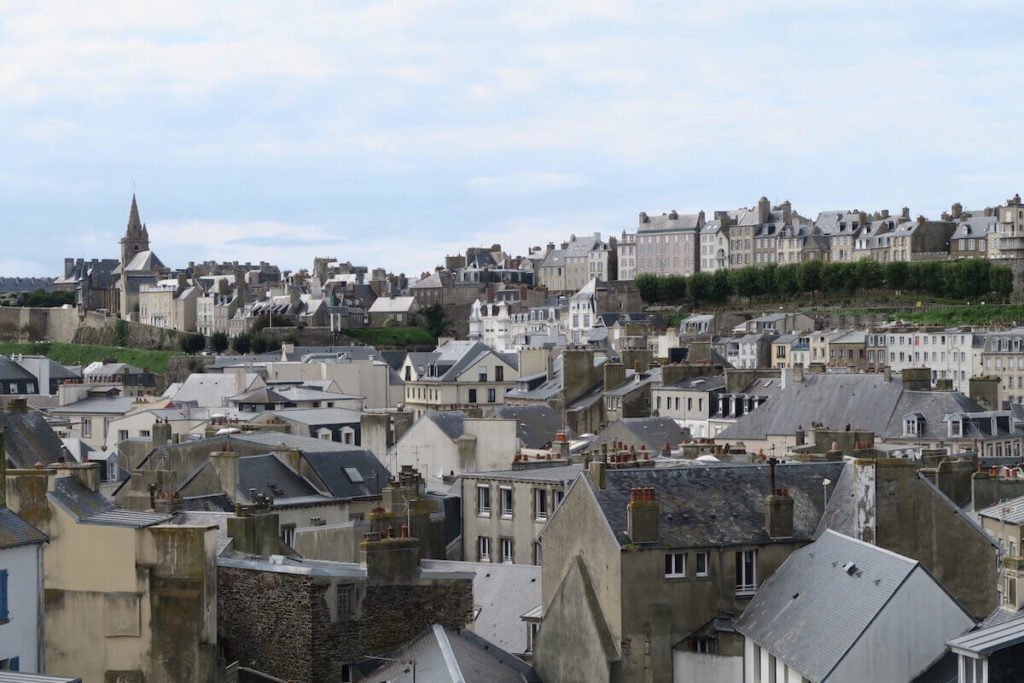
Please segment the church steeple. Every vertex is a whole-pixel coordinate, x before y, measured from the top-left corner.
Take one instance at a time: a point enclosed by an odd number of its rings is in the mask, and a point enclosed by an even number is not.
[[[121,247],[122,266],[130,262],[133,256],[141,251],[149,251],[149,240],[148,231],[142,223],[140,217],[135,194],[133,193],[130,210],[129,218],[125,235],[120,241]]]

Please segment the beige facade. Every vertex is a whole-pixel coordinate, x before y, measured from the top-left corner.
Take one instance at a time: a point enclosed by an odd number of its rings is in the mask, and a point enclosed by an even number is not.
[[[703,211],[696,214],[678,214],[675,210],[659,216],[650,216],[645,213],[640,213],[636,237],[637,247],[637,261],[636,274],[651,273],[658,275],[691,275],[700,269],[700,232],[704,226],[705,219]]]
[[[69,508],[63,501],[97,497],[98,465],[68,466],[57,472],[8,472],[8,505],[50,537],[45,559],[46,619],[46,671],[74,673],[86,683],[107,683],[118,680],[177,683],[217,681],[216,536],[215,527],[165,524],[170,515],[107,510],[100,521],[89,510]],[[69,497],[60,495],[60,489],[76,492]]]
[[[177,330],[190,331],[197,329],[197,303],[200,291],[195,287],[185,285],[175,280],[165,280],[152,285],[142,285],[139,290],[139,321],[143,324]]]

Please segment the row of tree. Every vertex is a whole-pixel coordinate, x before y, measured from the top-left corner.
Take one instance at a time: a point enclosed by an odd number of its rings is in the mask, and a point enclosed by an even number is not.
[[[700,272],[688,277],[673,275],[661,276],[649,273],[638,275],[634,281],[645,303],[680,303],[687,299],[694,305],[705,303],[725,303],[731,296],[774,298],[819,294],[831,296],[842,295],[848,296],[861,292],[883,290],[911,292],[952,299],[972,299],[994,294],[1002,298],[1008,297],[1013,289],[1013,273],[1008,266],[996,265],[985,259],[964,259],[953,261],[892,262],[883,263],[866,259],[854,262],[826,262],[815,260],[795,264],[751,266],[708,273]]]
[[[231,339],[225,332],[219,331],[207,337],[200,333],[184,333],[178,336],[179,349],[188,354],[193,355],[206,350],[219,354],[224,352],[231,348],[235,353],[246,354],[250,352],[259,353],[280,350],[282,341],[271,337],[260,330],[240,334]]]

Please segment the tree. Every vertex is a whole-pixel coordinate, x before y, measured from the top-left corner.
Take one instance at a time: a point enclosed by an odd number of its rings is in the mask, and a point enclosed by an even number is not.
[[[779,267],[775,274],[775,295],[782,297],[791,297],[799,292],[799,265],[795,263],[783,265]]]
[[[211,349],[214,353],[220,354],[228,349],[230,341],[226,332],[218,331],[211,335],[209,344]]]
[[[717,303],[723,303],[732,295],[733,291],[731,280],[729,276],[729,271],[725,269],[719,269],[712,274],[712,284],[710,300]]]
[[[130,339],[130,325],[128,321],[124,319],[118,319],[114,324],[114,333],[115,345],[119,347],[124,347],[128,346]]]
[[[452,326],[453,322],[448,316],[445,307],[439,303],[434,303],[419,311],[424,321],[424,325],[431,335],[436,338],[444,336]]]
[[[652,273],[644,273],[637,275],[634,279],[634,283],[638,290],[643,301],[649,304],[659,302],[658,296],[659,292],[658,283],[658,277]]]
[[[686,278],[678,275],[668,275],[657,278],[658,288],[658,300],[664,303],[675,303],[680,301],[685,298],[686,294],[687,286]]]
[[[232,347],[235,352],[242,355],[247,354],[252,350],[252,335],[249,333],[240,333],[232,339]]]
[[[893,261],[885,265],[884,270],[885,284],[887,288],[896,291],[902,290],[907,288],[909,275],[909,264],[904,261]]]
[[[853,274],[855,281],[856,287],[863,290],[868,290],[879,289],[884,285],[885,279],[884,271],[880,263],[872,259],[861,259],[853,264]]]
[[[760,293],[759,286],[758,268],[755,266],[746,266],[735,270],[728,271],[730,284],[734,293],[740,296],[749,297],[753,297]]]
[[[713,293],[713,284],[712,275],[705,272],[697,272],[688,279],[687,286],[689,296],[692,302],[695,306],[701,303],[711,300]]]
[[[204,349],[206,345],[206,337],[200,333],[184,333],[179,338],[179,346],[182,351],[188,354],[193,355],[198,353]]]
[[[1010,267],[998,265],[990,268],[989,274],[990,282],[989,286],[992,291],[1002,298],[1005,299],[1009,297],[1013,290],[1013,273]]]
[[[251,345],[253,352],[257,354],[267,352],[269,349],[269,338],[261,331],[254,331],[251,336]]]

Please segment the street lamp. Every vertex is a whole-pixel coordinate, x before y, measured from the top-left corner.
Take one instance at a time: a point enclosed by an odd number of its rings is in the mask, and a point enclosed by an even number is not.
[[[827,487],[832,483],[830,479],[825,478],[822,480],[823,490],[823,513],[824,515],[824,510],[827,505],[828,500],[827,493]]]

